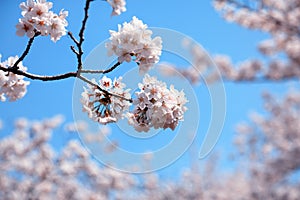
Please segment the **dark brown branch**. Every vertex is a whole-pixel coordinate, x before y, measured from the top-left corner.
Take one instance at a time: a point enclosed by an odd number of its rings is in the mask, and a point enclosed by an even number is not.
[[[8,72],[23,76],[29,78],[33,80],[50,81],[54,81],[59,80],[66,79],[71,77],[78,78],[83,81],[91,85],[96,87],[101,91],[110,96],[113,96],[127,101],[132,102],[132,99],[129,99],[119,95],[111,93],[100,87],[98,84],[94,83],[78,73],[79,72],[70,72],[63,74],[51,76],[45,76],[33,74],[17,69],[13,68],[7,68],[0,65],[0,70],[5,71],[3,72]]]
[[[12,67],[12,68],[17,69],[19,69],[18,64],[24,60],[24,59],[28,54],[35,38],[36,37],[41,34],[39,32],[35,32],[34,36],[31,38],[29,40],[27,44],[26,48],[20,57],[14,64]]]
[[[68,34],[69,36],[76,45],[80,44],[79,43],[72,33],[72,32],[69,31]]]
[[[16,68],[7,68],[0,65],[0,70],[1,70],[5,72],[9,72],[29,78],[33,80],[50,81],[60,80],[65,79],[72,77],[76,77],[77,76],[77,72],[70,72],[63,74],[51,76],[45,76],[33,74],[20,70]]]
[[[74,46],[70,46],[70,48],[75,55],[76,53],[77,57],[79,54],[76,50]]]
[[[110,72],[117,68],[119,65],[120,67],[120,64],[122,63],[118,62],[110,68],[105,70],[82,70],[79,72],[83,73],[87,73],[96,74],[94,73],[99,74],[105,74]]]
[[[90,3],[94,0],[86,0],[86,3],[84,9],[84,17],[82,21],[82,25],[79,32],[79,40],[76,39],[72,33],[73,32],[68,32],[68,34],[69,36],[76,45],[78,50],[76,51],[74,46],[71,46],[71,48],[72,52],[76,55],[77,59],[78,66],[77,67],[78,70],[81,70],[82,66],[82,58],[83,52],[82,45],[85,39],[84,38],[84,32],[86,28],[86,26],[87,20],[89,16],[88,13],[90,7]]]
[[[90,3],[94,0],[86,0],[86,2],[84,10],[84,19],[83,19],[81,28],[79,34],[79,45],[81,46],[84,40],[84,33],[88,17],[89,17],[88,12],[90,5]]]
[[[83,54],[82,45],[84,41],[84,33],[86,26],[87,20],[89,16],[88,13],[90,5],[90,3],[94,0],[86,0],[86,2],[84,10],[84,19],[83,19],[81,28],[79,34],[79,41],[77,45],[78,49],[78,53],[80,53],[77,55],[78,63],[78,69],[79,71],[82,67],[82,56]]]

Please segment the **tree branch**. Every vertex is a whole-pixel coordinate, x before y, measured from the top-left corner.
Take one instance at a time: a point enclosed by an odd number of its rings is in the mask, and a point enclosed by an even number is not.
[[[70,37],[75,44],[76,44],[78,51],[75,50],[74,46],[71,46],[71,48],[72,52],[76,55],[78,64],[77,69],[80,70],[81,70],[82,66],[82,56],[83,54],[82,45],[85,39],[84,38],[84,32],[86,28],[86,26],[87,20],[89,16],[88,13],[90,7],[90,3],[94,0],[86,0],[86,3],[84,9],[84,17],[82,21],[82,25],[79,32],[79,40],[76,39],[72,33],[73,32],[68,32],[69,37]]]
[[[86,26],[87,20],[89,16],[88,13],[90,5],[90,3],[94,0],[86,0],[86,4],[84,10],[84,19],[83,19],[81,28],[79,34],[79,41],[77,45],[78,49],[78,53],[80,53],[77,55],[78,61],[78,69],[79,71],[82,67],[82,56],[83,54],[82,45],[84,41],[84,33]]]
[[[77,72],[70,72],[63,74],[51,76],[45,76],[33,74],[20,70],[16,68],[7,68],[0,65],[0,70],[4,71],[5,72],[9,72],[29,78],[33,80],[51,81],[66,79],[71,77],[75,77],[77,76]]]
[[[24,59],[28,54],[35,38],[36,37],[39,35],[40,35],[40,33],[36,31],[35,32],[35,33],[33,37],[29,39],[28,43],[27,44],[26,48],[22,54],[19,58],[14,64],[12,67],[12,68],[17,69],[19,69],[18,64],[24,60]]]
[[[9,72],[29,78],[33,80],[50,81],[54,81],[59,80],[66,79],[71,77],[78,78],[83,81],[91,85],[96,87],[107,95],[113,96],[127,101],[132,102],[132,99],[129,99],[119,95],[111,93],[106,90],[102,88],[97,84],[89,80],[83,76],[78,73],[78,71],[76,72],[70,72],[63,74],[51,76],[45,76],[33,74],[27,72],[14,68],[7,68],[0,65],[0,70],[4,71],[5,72]]]
[[[88,17],[88,12],[90,5],[90,3],[94,0],[86,0],[86,2],[84,10],[84,19],[83,19],[81,28],[79,34],[79,46],[81,46],[84,40],[84,33],[86,25],[87,20],[89,16]]]
[[[121,65],[121,64],[122,63],[118,62],[111,67],[111,68],[104,70],[81,70],[80,73],[84,73],[99,74],[105,74],[110,72],[117,68],[117,67]]]
[[[72,32],[69,31],[68,34],[69,36],[76,45],[80,44],[79,43],[72,33]]]

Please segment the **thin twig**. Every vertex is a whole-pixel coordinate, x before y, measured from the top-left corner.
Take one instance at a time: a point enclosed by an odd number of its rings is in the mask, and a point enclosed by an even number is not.
[[[77,57],[79,54],[76,50],[74,46],[70,46],[70,48],[75,55],[76,53]]]
[[[122,63],[118,62],[110,68],[105,70],[81,70],[80,73],[84,73],[99,74],[105,74],[110,72],[117,68],[119,65],[120,67],[120,64]]]
[[[69,31],[68,34],[69,36],[76,45],[80,44],[79,43],[72,33],[72,32]]]
[[[41,32],[38,32],[36,31],[33,37],[29,39],[28,43],[27,44],[26,48],[22,54],[19,58],[14,64],[12,67],[12,68],[17,69],[19,69],[18,64],[24,60],[24,59],[28,54],[35,38],[36,37],[41,34],[39,33]]]

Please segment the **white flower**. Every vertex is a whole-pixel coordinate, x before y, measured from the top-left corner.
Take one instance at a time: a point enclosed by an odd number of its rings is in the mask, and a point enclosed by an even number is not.
[[[133,112],[127,113],[128,123],[134,126],[135,129],[140,132],[142,131],[147,132],[150,128],[154,127],[156,129],[161,128],[165,129],[169,128],[174,130],[180,121],[183,121],[184,112],[188,109],[184,106],[187,102],[183,91],[180,92],[171,85],[169,90],[165,83],[157,80],[155,77],[150,77],[147,73],[143,79],[143,83],[139,84],[140,91],[136,93],[137,99],[135,99],[133,103],[135,106]]]
[[[112,16],[119,15],[123,12],[127,11],[126,10],[126,1],[124,0],[107,0],[108,3],[112,6],[113,10],[111,14]]]
[[[16,34],[19,36],[24,36],[26,33],[27,37],[31,38],[33,37],[35,33],[34,32],[34,26],[26,20],[24,19],[19,19],[19,23],[16,26],[17,30]]]
[[[101,91],[97,87],[88,85],[88,88],[84,88],[84,92],[82,93],[82,97],[81,102],[83,105],[83,111],[88,113],[88,117],[102,124],[106,124],[111,122],[115,122],[124,116],[124,112],[129,109],[130,103],[124,99],[122,99],[119,97],[112,96]],[[121,77],[113,81],[105,76],[99,81],[100,87],[113,94],[121,96],[127,99],[131,98],[129,91],[129,89],[125,90],[125,84],[121,82],[122,78]],[[95,83],[97,81],[91,80]]]
[[[140,72],[145,72],[149,70],[154,64],[158,62],[161,54],[162,48],[162,41],[160,37],[151,38],[152,34],[152,31],[147,29],[148,27],[147,25],[143,24],[143,22],[135,17],[133,17],[132,21],[128,23],[127,22],[123,23],[123,26],[119,25],[118,28],[118,32],[110,30],[110,42],[106,43],[106,47],[108,50],[108,54],[109,56],[113,55],[117,55],[120,63],[124,62],[122,61],[130,62],[133,55],[135,57],[135,61],[139,66]]]
[[[52,7],[52,3],[45,0],[29,0],[20,4],[20,8],[22,9],[22,13],[23,18],[19,19],[19,23],[16,25],[17,31],[17,36],[24,36],[25,34],[30,38],[34,37],[35,31],[40,33],[42,36],[46,36],[50,35],[52,41],[56,42],[58,40],[63,36],[66,35],[66,28],[65,28],[68,24],[65,18],[68,16],[68,12],[62,10],[59,15],[54,13],[50,10]]]
[[[111,84],[113,84],[111,79],[106,77],[105,75],[100,81],[102,87],[106,89],[110,89],[113,85]]]
[[[24,77],[13,73],[3,72],[5,71],[0,71],[0,99],[1,101],[5,101],[7,97],[11,101],[15,101],[18,99],[23,98],[27,91],[27,86],[28,86],[30,82],[26,81],[23,80]],[[11,67],[12,67],[17,60],[18,60],[18,56],[14,56],[16,57],[9,57],[7,61],[0,63],[1,66],[6,68]],[[25,71],[28,69],[22,65],[21,61],[18,65],[18,66],[20,70]]]
[[[69,12],[61,10],[63,11],[60,11],[60,15],[59,16],[53,13],[52,12],[52,17],[50,18],[49,33],[52,41],[56,42],[58,40],[63,36],[66,35],[66,31],[65,27],[69,24],[68,23],[65,19],[68,15],[68,13]]]

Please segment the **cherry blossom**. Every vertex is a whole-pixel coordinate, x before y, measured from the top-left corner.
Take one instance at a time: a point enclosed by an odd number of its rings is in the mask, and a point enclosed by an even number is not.
[[[116,171],[108,168],[102,167],[96,163],[82,146],[78,140],[71,140],[64,146],[61,152],[57,152],[50,144],[50,139],[54,129],[59,127],[62,122],[62,116],[55,116],[54,118],[38,121],[31,121],[24,119],[17,120],[15,129],[12,134],[0,139],[0,196],[5,199],[87,199],[111,199],[115,195],[121,193],[123,194],[130,189],[134,188],[137,183],[136,178],[132,175]]]
[[[152,126],[156,129],[161,128],[165,129],[169,128],[174,130],[180,121],[183,121],[184,117],[184,113],[187,109],[185,106],[187,100],[183,91],[177,91],[172,84],[168,90],[166,83],[158,81],[156,77],[152,77],[146,74],[143,80],[143,83],[140,83],[139,86],[140,91],[135,93],[137,97],[133,103],[135,106],[133,111],[127,114],[128,121],[130,125],[133,125],[136,130],[140,132],[142,131],[147,132]]]
[[[141,72],[147,72],[154,64],[158,62],[161,54],[162,46],[162,41],[160,37],[151,38],[152,34],[152,30],[146,29],[149,27],[142,22],[142,21],[135,17],[133,17],[131,22],[127,23],[127,22],[123,23],[123,26],[119,25],[118,27],[118,31],[110,31],[110,42],[106,43],[106,47],[108,51],[108,55],[110,56],[114,55],[118,56],[118,61],[121,63],[125,61],[130,62],[133,56],[135,57],[134,61],[138,64]]]
[[[183,69],[171,63],[163,63],[168,69],[161,68],[163,73],[170,76],[174,76],[174,70],[180,73],[185,77],[189,79],[192,83],[197,83],[203,80],[209,83],[218,81],[222,78],[231,81],[261,81],[269,80],[276,81],[295,78],[299,80],[300,74],[300,61],[299,57],[300,49],[299,24],[300,16],[300,10],[298,0],[283,1],[281,0],[260,0],[254,3],[236,0],[214,0],[213,4],[216,10],[220,12],[222,16],[226,21],[238,24],[246,28],[266,32],[270,37],[258,43],[258,50],[263,54],[264,58],[259,60],[251,57],[247,60],[233,63],[229,55],[216,54],[212,56],[212,60],[217,66],[216,70],[214,65],[207,61],[207,56],[203,56],[203,52],[195,49],[202,49],[193,44],[188,50],[193,58],[193,64]]]
[[[24,36],[25,34],[30,38],[34,37],[36,31],[37,32],[44,36],[50,35],[51,40],[55,42],[61,38],[62,36],[66,35],[66,27],[68,23],[65,18],[68,16],[68,12],[61,10],[59,15],[54,13],[50,10],[53,4],[44,0],[28,0],[20,4],[20,8],[22,9],[21,15],[22,13],[23,18],[19,19],[19,23],[16,25],[17,31],[17,36]]]
[[[127,11],[126,10],[126,1],[124,0],[107,0],[108,3],[112,6],[113,10],[111,14],[112,16],[119,15],[123,12]]]
[[[30,83],[29,81],[25,81],[23,76],[14,74],[15,73],[10,73],[2,71],[0,71],[0,100],[5,102],[8,97],[9,101],[16,101],[16,100],[21,98],[25,95],[27,91],[27,87]],[[13,67],[15,63],[18,59],[18,55],[14,57],[10,57],[5,61],[1,63],[0,64],[1,67],[8,68]],[[28,69],[22,65],[21,61],[18,65],[19,69],[25,71]]]
[[[215,0],[214,3],[216,9],[220,11],[225,20],[236,23],[247,28],[252,29],[260,30],[269,34],[270,38],[264,40],[259,43],[258,48],[261,53],[267,57],[268,61],[258,63],[256,59],[252,59],[248,61],[242,62],[248,64],[248,66],[243,65],[243,66],[234,67],[233,65],[228,66],[228,67],[237,69],[237,76],[229,78],[235,80],[264,79],[276,80],[299,77],[300,73],[299,68],[300,61],[298,56],[300,51],[299,25],[300,13],[299,2],[296,0],[287,1],[279,0],[261,0],[254,4],[233,0]],[[285,58],[281,59],[278,55],[285,55]],[[240,67],[244,69],[239,70]]]
[[[89,118],[102,124],[106,124],[111,122],[115,122],[119,119],[123,117],[124,112],[129,109],[130,103],[124,99],[119,98],[121,97],[116,97],[102,91],[95,86],[88,85],[88,87],[84,88],[84,92],[82,93],[82,97],[81,102],[83,105],[83,111],[88,113]],[[104,76],[99,82],[100,87],[113,94],[119,95],[129,100],[131,96],[129,92],[129,89],[125,89],[126,85],[122,83],[122,79],[120,76],[117,80],[116,77],[113,82],[111,79]],[[97,84],[95,80],[91,80],[96,84]]]

